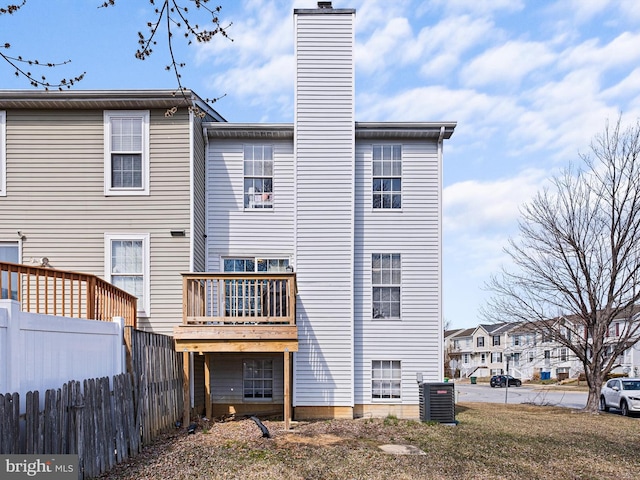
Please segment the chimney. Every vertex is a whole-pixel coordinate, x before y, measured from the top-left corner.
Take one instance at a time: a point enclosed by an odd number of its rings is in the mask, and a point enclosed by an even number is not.
[[[330,1],[318,1],[318,8],[321,9],[332,9],[332,2]]]

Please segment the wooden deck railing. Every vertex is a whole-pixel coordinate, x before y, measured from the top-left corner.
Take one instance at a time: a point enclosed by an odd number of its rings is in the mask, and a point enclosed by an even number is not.
[[[0,262],[0,299],[12,299],[21,302],[23,311],[104,321],[110,321],[117,316],[124,317],[126,326],[136,327],[137,298],[94,275],[4,262]]]
[[[272,324],[295,325],[295,316],[296,290],[295,273],[240,273],[195,273],[183,274],[183,325],[240,324]]]

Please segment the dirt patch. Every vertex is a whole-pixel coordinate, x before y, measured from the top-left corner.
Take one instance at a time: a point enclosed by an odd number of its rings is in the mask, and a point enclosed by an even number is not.
[[[278,442],[285,443],[302,444],[316,446],[330,446],[346,440],[342,438],[331,434],[322,434],[314,436],[304,436],[293,433],[286,433],[276,439]]]

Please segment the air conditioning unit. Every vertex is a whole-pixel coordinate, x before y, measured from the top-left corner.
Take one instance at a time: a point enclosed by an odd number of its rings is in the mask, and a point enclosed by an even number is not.
[[[420,418],[422,422],[433,421],[443,423],[455,423],[455,392],[453,383],[423,383],[419,385],[420,391],[419,402]]]

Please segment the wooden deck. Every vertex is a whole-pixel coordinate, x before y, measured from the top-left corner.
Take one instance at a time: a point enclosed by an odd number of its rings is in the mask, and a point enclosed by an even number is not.
[[[0,262],[0,299],[12,299],[20,302],[22,310],[27,312],[104,321],[112,321],[114,317],[124,317],[126,326],[136,327],[136,311],[137,301],[136,297],[118,288],[95,275],[5,262]]]
[[[255,274],[235,273],[201,273],[197,274],[183,274],[183,324],[173,328],[177,351],[190,352],[292,352],[298,350],[298,334],[295,319],[296,286],[294,273],[259,273]]]

